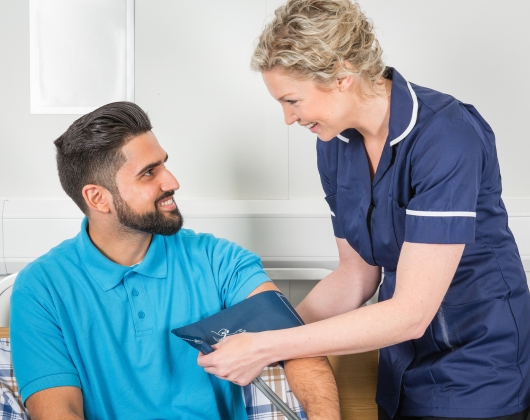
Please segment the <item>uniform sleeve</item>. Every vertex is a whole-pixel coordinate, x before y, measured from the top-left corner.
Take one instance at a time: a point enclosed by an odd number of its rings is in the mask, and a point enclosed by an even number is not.
[[[411,176],[414,195],[406,209],[405,241],[417,243],[470,244],[475,242],[475,229],[476,209],[483,167],[486,159],[485,150],[481,141],[474,129],[469,123],[459,119],[440,118],[427,128],[427,132],[421,135],[412,151],[411,160],[412,171]]]
[[[10,331],[14,372],[24,404],[29,396],[44,389],[63,386],[73,386],[81,388],[78,372],[73,364],[68,352],[61,330],[57,323],[55,311],[50,299],[39,289],[37,294],[34,287],[20,286],[16,283],[30,281],[31,274],[25,275],[21,273],[16,281],[11,298],[10,309]]]
[[[317,141],[317,164],[322,186],[325,193],[325,198],[330,208],[331,218],[335,237],[340,238],[344,238],[343,230],[339,221],[339,214],[337,210],[337,165],[339,141],[335,138],[330,141],[325,142],[319,139]]]
[[[216,281],[220,297],[224,308],[229,307],[243,300],[256,288],[263,283],[271,281],[266,274],[262,266],[259,256],[234,243],[224,239],[219,239],[209,235],[210,245],[210,259],[214,276]]]

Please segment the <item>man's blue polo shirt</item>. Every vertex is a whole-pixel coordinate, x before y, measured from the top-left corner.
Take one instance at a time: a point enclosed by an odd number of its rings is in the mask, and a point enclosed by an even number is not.
[[[132,268],[115,264],[99,252],[88,238],[86,218],[76,238],[65,241],[21,271],[14,286],[11,301],[11,334],[14,370],[24,402],[31,394],[50,387],[71,386],[82,388],[85,415],[86,419],[245,419],[246,415],[240,388],[206,373],[196,362],[198,351],[169,333],[171,329],[197,321],[245,299],[257,286],[269,280],[263,270],[258,256],[229,241],[183,229],[173,236],[154,235],[144,260]]]
[[[384,267],[384,279],[379,292],[379,300],[391,299],[395,290],[397,266],[403,242],[442,244],[465,244],[464,252],[448,291],[435,317],[422,338],[380,349],[377,401],[392,417],[399,408],[401,416],[422,416],[485,418],[514,414],[530,407],[530,296],[525,275],[501,196],[501,180],[493,131],[473,106],[462,103],[451,96],[409,83],[395,69],[389,69],[388,77],[392,79],[389,132],[375,176],[371,180],[368,160],[361,135],[356,129],[348,129],[329,142],[317,141],[318,165],[322,182],[331,211],[335,236],[346,239],[368,264]]]

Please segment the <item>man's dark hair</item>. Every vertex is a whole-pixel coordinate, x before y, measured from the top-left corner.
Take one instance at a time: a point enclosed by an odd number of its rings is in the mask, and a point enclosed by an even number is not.
[[[82,195],[82,190],[85,185],[90,184],[100,185],[109,190],[113,195],[117,193],[116,174],[126,160],[121,148],[132,139],[151,130],[152,126],[146,113],[136,104],[129,102],[115,102],[103,106],[75,121],[54,143],[57,149],[57,167],[61,185],[66,192],[86,215],[88,211],[88,207]]]

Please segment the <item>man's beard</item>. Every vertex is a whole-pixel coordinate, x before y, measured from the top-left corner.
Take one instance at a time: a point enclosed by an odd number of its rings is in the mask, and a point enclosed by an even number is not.
[[[136,212],[124,201],[119,192],[113,195],[113,199],[119,222],[124,226],[128,228],[150,234],[158,234],[168,236],[176,233],[183,227],[183,218],[178,207],[169,212],[164,212],[160,211],[155,202],[155,209],[154,211],[141,214]],[[172,197],[175,192],[167,192],[156,200],[157,203],[162,199]]]

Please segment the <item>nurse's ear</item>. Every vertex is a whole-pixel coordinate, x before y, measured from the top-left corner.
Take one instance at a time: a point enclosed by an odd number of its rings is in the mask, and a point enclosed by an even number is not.
[[[336,86],[337,88],[340,92],[344,92],[350,90],[350,88],[356,84],[355,76],[351,74],[347,74],[347,75],[337,78],[336,82]]]
[[[110,192],[105,188],[99,185],[92,184],[88,184],[83,187],[82,192],[83,197],[88,207],[91,211],[95,211],[103,213],[110,213],[110,206],[109,204],[112,200]]]

